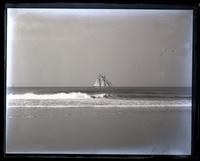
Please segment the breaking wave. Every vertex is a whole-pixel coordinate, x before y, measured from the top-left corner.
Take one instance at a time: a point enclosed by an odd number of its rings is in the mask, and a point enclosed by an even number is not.
[[[102,98],[107,98],[111,96],[112,95],[105,94],[105,93],[89,95],[90,94],[79,92],[71,92],[69,93],[64,93],[48,94],[36,94],[32,93],[18,94],[8,94],[7,97],[9,99],[85,99]]]

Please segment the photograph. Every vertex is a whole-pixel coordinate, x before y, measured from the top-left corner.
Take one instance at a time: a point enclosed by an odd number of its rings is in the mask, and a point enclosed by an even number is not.
[[[55,8],[49,7],[41,8],[6,7],[6,105],[5,154],[62,154],[149,155],[191,155],[192,143],[192,82],[193,36],[193,9],[173,9],[97,8]]]

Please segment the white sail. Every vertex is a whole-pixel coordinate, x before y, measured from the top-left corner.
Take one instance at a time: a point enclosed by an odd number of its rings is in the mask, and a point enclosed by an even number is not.
[[[97,78],[95,82],[93,85],[93,86],[97,87],[101,86],[99,84],[99,80]]]
[[[111,82],[107,80],[105,75],[99,74],[99,75],[95,82],[93,86],[96,87],[108,87],[112,86],[112,83]]]
[[[99,86],[102,87],[103,85],[103,83],[101,77],[98,78],[99,82]]]
[[[103,86],[106,87],[106,80],[105,76],[101,75],[101,78],[103,82]]]

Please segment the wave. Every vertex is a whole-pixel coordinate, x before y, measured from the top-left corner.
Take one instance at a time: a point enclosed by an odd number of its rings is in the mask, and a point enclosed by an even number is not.
[[[112,96],[104,93],[89,95],[90,94],[79,92],[71,92],[69,93],[64,93],[48,94],[36,94],[32,93],[18,94],[8,94],[7,97],[9,99],[85,99],[102,98],[107,98]]]
[[[133,99],[140,98],[174,98],[179,98],[178,96],[166,95],[150,95],[134,94],[122,94],[124,93],[116,94],[112,93],[112,94],[105,93],[87,94],[89,93],[79,92],[71,92],[67,93],[61,92],[62,93],[46,94],[37,94],[33,93],[15,94],[8,94],[7,97],[9,99],[99,99],[103,98],[120,99],[128,99],[135,98]],[[180,98],[190,98],[191,97],[186,97],[182,96],[182,97],[180,95]]]
[[[102,94],[94,94],[90,96],[93,98],[113,98],[113,95],[104,93],[100,93]]]

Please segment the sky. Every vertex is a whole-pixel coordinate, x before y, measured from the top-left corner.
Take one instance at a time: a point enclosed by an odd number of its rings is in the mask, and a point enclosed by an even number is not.
[[[24,87],[34,86],[92,86],[99,73],[104,73],[114,86],[151,87],[191,86],[192,82],[192,32],[193,14],[192,10],[171,10],[109,9],[39,9],[7,8],[7,86],[26,86]]]

